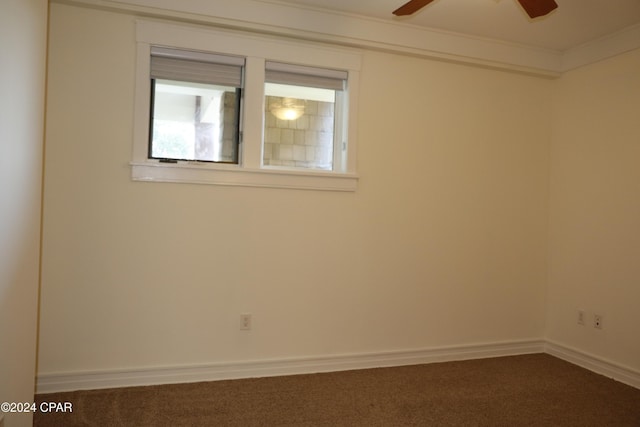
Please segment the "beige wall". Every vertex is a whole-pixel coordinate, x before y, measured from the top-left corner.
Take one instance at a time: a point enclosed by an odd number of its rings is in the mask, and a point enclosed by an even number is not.
[[[565,74],[556,84],[551,173],[550,231],[550,256],[548,334],[550,339],[640,371],[640,179],[640,128],[637,121],[640,116],[640,51],[636,50]],[[604,316],[603,330],[597,330],[592,327],[595,312]],[[586,326],[578,326],[577,310],[585,310]]]
[[[515,340],[543,337],[545,311],[547,192],[551,81],[521,75],[366,51],[361,75],[358,153],[360,188],[354,193],[131,182],[128,163],[131,157],[134,78],[134,17],[56,4],[52,5],[48,143],[45,202],[40,357],[40,373],[69,372],[399,350]],[[253,331],[239,331],[239,313],[253,313]]]
[[[36,363],[37,294],[38,286],[42,157],[47,13],[47,2],[43,0],[3,0],[0,4],[0,111],[0,402],[30,402],[33,398]],[[31,426],[31,414],[5,414],[5,426]]]

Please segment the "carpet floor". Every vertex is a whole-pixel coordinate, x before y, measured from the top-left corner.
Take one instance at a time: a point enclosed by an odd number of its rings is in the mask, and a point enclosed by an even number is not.
[[[640,390],[599,375],[546,354],[527,355],[398,367],[250,379],[82,391],[36,395],[36,402],[72,402],[73,413],[35,413],[34,426],[355,426],[435,426],[494,427],[503,426],[640,427]]]

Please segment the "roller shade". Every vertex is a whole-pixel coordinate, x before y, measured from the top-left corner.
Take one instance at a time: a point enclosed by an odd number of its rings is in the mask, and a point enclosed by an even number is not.
[[[244,58],[231,56],[159,47],[153,46],[151,50],[151,78],[184,81],[236,87],[241,87],[242,79],[242,69],[244,65]]]
[[[319,68],[295,65],[268,61],[266,61],[265,78],[266,82],[273,83],[303,86],[328,89],[341,91],[345,89],[345,84],[349,74],[345,71]]]

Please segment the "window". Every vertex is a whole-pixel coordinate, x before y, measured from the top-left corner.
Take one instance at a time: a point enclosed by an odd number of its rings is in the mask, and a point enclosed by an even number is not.
[[[361,55],[351,50],[299,43],[289,40],[221,31],[198,27],[139,21],[137,25],[138,56],[137,63],[132,180],[295,188],[342,191],[355,191],[357,183],[355,164],[357,86]]]
[[[245,60],[241,58],[157,47],[152,47],[150,71],[151,89],[149,147],[149,159],[172,161],[184,160],[229,163],[238,164],[239,120],[243,64]]]
[[[265,106],[263,160],[263,165],[282,166],[324,170],[342,170],[346,138],[344,122],[344,93],[348,76],[346,72],[333,70],[297,66],[267,61],[265,76]]]

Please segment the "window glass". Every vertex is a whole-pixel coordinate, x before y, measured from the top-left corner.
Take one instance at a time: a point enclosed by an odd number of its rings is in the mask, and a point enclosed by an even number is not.
[[[171,80],[152,80],[152,120],[149,158],[238,163],[238,107],[239,101],[238,88]]]
[[[280,166],[327,170],[333,170],[334,156],[334,148],[336,137],[336,90],[300,86],[266,83],[265,88],[265,106],[263,162],[264,166]]]
[[[348,73],[344,71],[265,61],[265,93],[263,165],[337,171],[343,171],[344,167],[346,134],[343,101]]]

